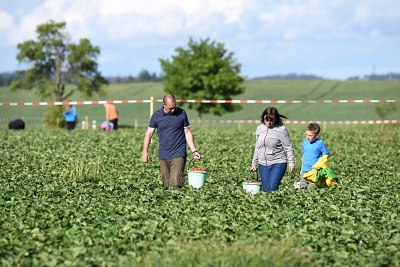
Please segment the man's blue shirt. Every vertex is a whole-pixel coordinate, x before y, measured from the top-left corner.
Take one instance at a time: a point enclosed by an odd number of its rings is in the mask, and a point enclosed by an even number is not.
[[[187,157],[186,148],[186,139],[184,129],[190,127],[186,111],[176,106],[175,112],[171,114],[166,113],[163,108],[160,109],[154,112],[150,120],[149,128],[153,128],[157,129],[159,140],[159,150],[158,152],[160,160],[165,160],[180,157]]]
[[[306,138],[303,140],[302,147],[303,158],[302,169],[300,169],[304,172],[307,172],[311,170],[313,165],[318,161],[320,157],[326,154],[329,154],[329,152],[323,141],[317,138],[316,140],[311,143]]]

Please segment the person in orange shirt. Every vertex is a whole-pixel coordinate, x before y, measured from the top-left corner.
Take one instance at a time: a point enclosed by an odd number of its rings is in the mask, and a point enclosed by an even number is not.
[[[118,111],[114,104],[104,104],[106,115],[106,121],[109,122],[113,123],[113,129],[116,130],[118,129]]]

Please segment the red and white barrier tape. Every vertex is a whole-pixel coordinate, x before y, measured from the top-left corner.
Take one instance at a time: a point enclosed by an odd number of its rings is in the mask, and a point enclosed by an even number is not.
[[[316,122],[320,124],[327,123],[325,124],[348,125],[352,124],[355,125],[379,124],[395,124],[400,123],[400,120],[367,120],[345,121],[322,121],[306,120],[308,121],[300,120],[284,120],[283,123],[286,124],[292,124],[294,125],[298,124],[303,125],[308,124],[312,122]],[[248,124],[261,124],[260,120],[190,120],[190,122],[199,123],[212,123],[233,124],[231,123],[237,124],[241,123]],[[24,117],[23,119],[27,121],[30,120],[45,120],[41,117]],[[7,118],[3,119],[0,119],[0,122],[8,122],[13,120],[17,118]],[[140,121],[144,121],[148,122],[148,119],[139,119]],[[102,120],[98,118],[91,118],[91,120],[96,119]],[[136,119],[129,119],[133,121]]]
[[[177,102],[188,103],[222,103],[231,104],[235,103],[248,104],[282,104],[286,103],[290,104],[311,103],[373,103],[396,102],[400,102],[400,100],[177,100]]]
[[[143,103],[158,102],[162,102],[162,100],[158,101],[158,100],[110,100],[105,100],[103,101],[75,101],[53,102],[16,102],[12,103],[10,102],[6,102],[0,103],[0,106],[51,106],[72,105],[83,105],[102,104],[107,104],[105,103],[113,104],[117,104],[138,103]]]
[[[326,123],[329,124],[359,124],[363,125],[368,124],[393,124],[400,123],[400,120],[369,120],[347,121],[317,121],[311,120],[307,121],[297,120],[284,120],[283,123],[286,124],[308,124],[312,122],[316,122],[320,124]],[[191,122],[204,123],[235,123],[235,124],[239,123],[260,124],[260,120],[191,120]]]
[[[186,103],[205,103],[214,104],[218,103],[227,104],[236,104],[234,103],[243,104],[293,104],[316,103],[389,103],[400,102],[397,98],[396,100],[177,100],[177,102]],[[158,102],[162,103],[162,99],[155,99],[153,100],[115,100],[93,101],[74,101],[52,102],[0,102],[0,106],[49,106],[72,105],[86,105],[107,104],[105,103],[114,104],[144,103]]]

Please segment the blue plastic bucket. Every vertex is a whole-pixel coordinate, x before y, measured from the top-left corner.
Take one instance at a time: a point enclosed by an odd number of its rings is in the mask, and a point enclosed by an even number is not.
[[[189,171],[188,174],[188,180],[189,186],[191,186],[195,188],[199,188],[203,186],[205,184],[206,180],[206,176],[207,172],[205,171]]]

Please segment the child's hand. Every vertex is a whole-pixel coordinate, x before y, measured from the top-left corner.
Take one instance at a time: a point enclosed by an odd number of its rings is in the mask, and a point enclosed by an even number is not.
[[[295,169],[295,166],[289,166],[289,170],[291,174]]]

